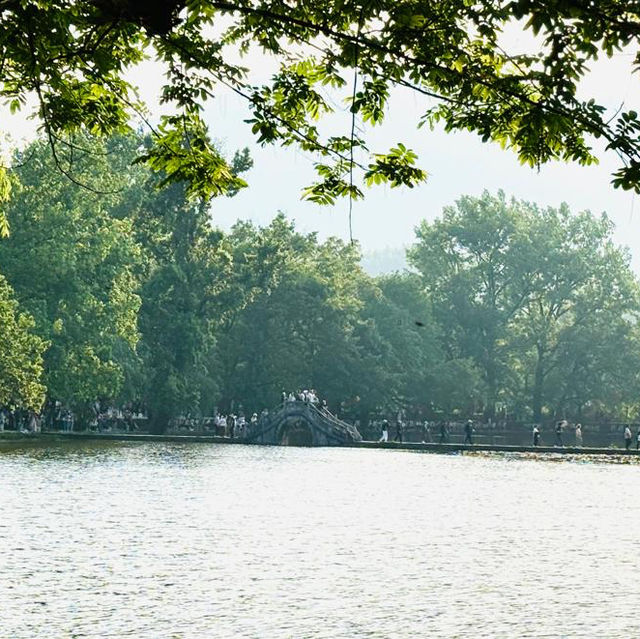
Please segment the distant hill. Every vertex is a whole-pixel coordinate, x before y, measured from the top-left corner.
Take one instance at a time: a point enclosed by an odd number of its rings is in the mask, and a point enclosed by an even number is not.
[[[361,262],[363,268],[369,275],[374,276],[400,271],[408,268],[406,257],[406,247],[387,247],[387,248],[364,253]]]

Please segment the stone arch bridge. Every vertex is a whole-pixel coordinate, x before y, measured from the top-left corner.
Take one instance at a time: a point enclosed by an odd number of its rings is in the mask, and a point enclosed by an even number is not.
[[[363,441],[356,427],[340,420],[328,411],[308,402],[299,401],[287,402],[262,417],[255,426],[250,427],[243,439],[247,443],[278,445],[309,446],[338,446]]]

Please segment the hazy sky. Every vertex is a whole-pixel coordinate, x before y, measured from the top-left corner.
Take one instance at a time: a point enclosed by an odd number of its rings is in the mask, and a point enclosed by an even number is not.
[[[589,167],[561,164],[546,165],[538,171],[520,165],[513,153],[492,144],[484,144],[473,134],[446,134],[440,130],[416,129],[418,119],[428,104],[423,96],[401,89],[393,94],[384,126],[370,131],[369,146],[373,151],[384,151],[401,140],[418,153],[420,166],[430,174],[427,183],[413,190],[375,187],[366,191],[365,200],[354,203],[354,236],[366,251],[409,244],[413,239],[415,226],[423,218],[432,219],[463,194],[479,195],[485,188],[492,192],[503,189],[507,195],[555,207],[565,200],[574,211],[588,209],[597,213],[605,210],[617,226],[616,239],[631,248],[636,270],[640,272],[640,199],[627,192],[614,190],[610,184],[611,174],[619,165],[614,154],[601,155],[601,165]],[[243,120],[250,116],[244,99],[224,89],[205,111],[212,134],[230,153],[237,148],[249,146],[256,165],[246,176],[250,186],[234,198],[213,201],[212,210],[213,220],[224,229],[241,217],[264,225],[280,210],[295,219],[299,230],[318,231],[321,237],[333,235],[348,239],[348,201],[339,201],[335,207],[322,207],[300,200],[301,189],[314,180],[312,157],[289,148],[258,147]],[[626,108],[640,107],[640,78],[630,75],[631,54],[620,54],[613,59],[597,63],[584,86],[585,94],[592,94],[614,110],[624,101]],[[131,76],[150,105],[155,101],[162,79],[159,67],[150,62]],[[268,60],[253,55],[247,62],[256,69],[255,80],[265,79],[274,67]],[[20,120],[2,118],[14,136],[28,135],[33,128]],[[344,110],[331,118],[331,126],[348,135],[350,115]]]
[[[376,187],[367,190],[365,200],[354,203],[354,235],[361,243],[365,251],[409,244],[413,239],[415,226],[423,218],[432,219],[463,194],[480,195],[485,188],[492,192],[503,189],[508,195],[546,205],[556,206],[565,200],[574,211],[588,209],[597,213],[606,211],[616,224],[618,241],[632,248],[635,268],[640,271],[640,203],[631,193],[613,189],[610,183],[612,173],[618,166],[618,158],[612,154],[601,154],[601,164],[589,167],[559,163],[543,166],[540,171],[521,166],[513,153],[466,133],[446,134],[440,130],[416,129],[416,125],[427,104],[422,96],[404,90],[394,93],[384,127],[372,130],[370,149],[382,151],[401,140],[420,154],[420,165],[430,174],[427,183],[415,189],[395,189]],[[335,207],[322,207],[300,200],[301,189],[314,180],[311,157],[293,150],[274,147],[260,148],[254,144],[248,126],[241,121],[249,115],[243,98],[224,92],[208,110],[207,116],[214,134],[229,150],[246,145],[250,146],[256,165],[247,177],[251,187],[232,199],[213,202],[213,217],[225,229],[239,217],[266,224],[279,209],[295,219],[300,229],[348,238],[348,201],[340,201]],[[629,73],[630,56],[624,54],[595,65],[592,74],[585,82],[584,91],[598,96],[602,102],[614,110],[624,101],[626,109],[640,104],[640,78]],[[342,114],[344,131],[348,131],[349,115]]]

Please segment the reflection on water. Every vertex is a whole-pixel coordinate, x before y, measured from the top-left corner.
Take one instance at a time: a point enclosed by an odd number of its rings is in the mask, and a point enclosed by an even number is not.
[[[270,448],[216,445],[67,443],[48,447],[17,448],[0,453],[0,638],[17,639],[84,637],[186,638],[395,638],[640,637],[635,607],[640,595],[638,572],[640,502],[635,496],[640,466],[515,460],[497,456],[448,456],[377,450]]]

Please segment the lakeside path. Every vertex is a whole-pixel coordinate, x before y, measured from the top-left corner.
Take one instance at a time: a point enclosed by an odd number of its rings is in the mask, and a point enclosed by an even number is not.
[[[623,448],[605,448],[573,447],[498,445],[449,443],[445,444],[435,443],[362,441],[343,446],[345,448],[361,448],[418,451],[437,453],[493,452],[514,453],[549,453],[576,456],[625,456],[635,457],[640,456],[640,451],[633,449],[628,451]],[[0,449],[16,445],[31,444],[38,445],[66,441],[111,441],[144,442],[204,443],[255,445],[265,444],[246,444],[241,441],[213,435],[158,435],[131,433],[79,433],[48,432],[33,434],[23,434],[10,431],[0,432]]]

